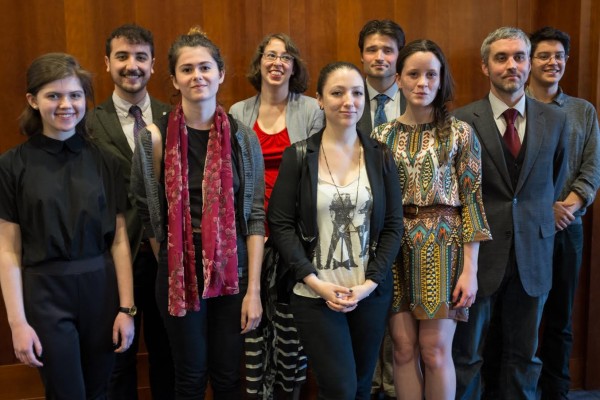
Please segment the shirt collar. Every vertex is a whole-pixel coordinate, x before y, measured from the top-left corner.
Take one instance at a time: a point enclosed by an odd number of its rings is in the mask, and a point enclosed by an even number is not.
[[[84,138],[79,134],[76,133],[64,141],[51,138],[42,134],[37,134],[32,137],[31,140],[33,144],[44,150],[49,153],[53,154],[57,154],[61,152],[65,149],[73,153],[80,153],[84,145]]]
[[[116,94],[116,92],[113,92],[112,99],[117,113],[124,117],[129,117],[129,110],[133,104],[123,99]],[[149,95],[150,94],[146,93],[145,97],[136,105],[140,107],[142,114],[145,114],[151,104]]]
[[[567,96],[564,93],[561,87],[559,85],[558,90],[556,96],[551,101],[561,107],[564,105]],[[531,91],[529,89],[529,85],[525,90],[526,95],[531,98],[537,100]]]
[[[385,92],[381,93],[386,95],[392,100],[394,100],[396,95],[398,91],[398,87],[396,83],[393,83]],[[370,101],[374,100],[376,96],[380,94],[380,93],[369,84],[368,80],[365,80],[367,89],[370,96],[369,101]]]
[[[521,117],[525,117],[525,108],[526,98],[525,93],[513,107],[510,107],[501,100],[495,96],[491,91],[488,96],[494,116],[494,120],[502,117],[502,115],[507,109],[512,108],[516,109]]]
[[[558,90],[557,94],[553,100],[553,102],[554,102],[561,107],[563,106],[565,102],[567,97],[564,93],[561,87],[559,87]]]

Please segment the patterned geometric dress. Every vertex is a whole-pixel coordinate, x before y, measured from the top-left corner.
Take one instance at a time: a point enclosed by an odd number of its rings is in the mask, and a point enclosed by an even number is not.
[[[402,257],[394,266],[394,296],[392,307],[393,312],[410,311],[416,319],[434,319],[449,318],[464,321],[468,320],[468,310],[464,308],[454,308],[452,304],[452,292],[462,271],[464,254],[463,243],[490,240],[491,233],[484,213],[481,190],[481,150],[479,142],[468,124],[452,118],[450,135],[441,141],[436,138],[436,127],[430,123],[414,126],[402,124],[396,120],[375,128],[371,136],[388,145],[392,152],[397,165],[401,184],[403,205],[429,206],[442,205],[457,207],[459,212],[453,215],[430,215],[404,219],[404,232],[402,240]],[[439,163],[442,146],[447,150],[448,160],[443,166]]]

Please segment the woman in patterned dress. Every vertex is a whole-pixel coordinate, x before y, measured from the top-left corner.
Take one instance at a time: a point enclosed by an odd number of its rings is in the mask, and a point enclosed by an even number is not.
[[[400,52],[397,64],[397,83],[407,100],[407,110],[397,119],[375,129],[371,135],[389,146],[397,163],[402,189],[405,229],[402,240],[402,254],[394,270],[394,297],[390,322],[390,329],[394,344],[394,380],[399,399],[453,399],[455,395],[455,376],[451,348],[457,321],[467,321],[468,307],[474,302],[477,290],[477,261],[479,241],[492,239],[484,213],[481,195],[481,169],[480,146],[469,125],[450,116],[446,106],[453,96],[453,82],[443,53],[436,44],[428,40],[419,40],[410,43]],[[421,371],[421,360],[426,368]]]

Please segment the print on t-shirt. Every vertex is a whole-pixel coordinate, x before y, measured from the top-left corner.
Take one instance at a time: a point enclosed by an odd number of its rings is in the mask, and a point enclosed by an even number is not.
[[[321,241],[317,249],[316,259],[317,270],[325,270],[343,268],[347,270],[363,266],[365,260],[363,260],[368,251],[369,226],[370,212],[372,205],[372,195],[369,187],[361,185],[357,192],[358,179],[344,187],[339,187],[323,182],[319,189],[319,200],[329,203],[327,207],[329,212],[320,223],[320,232],[327,234],[321,235]]]

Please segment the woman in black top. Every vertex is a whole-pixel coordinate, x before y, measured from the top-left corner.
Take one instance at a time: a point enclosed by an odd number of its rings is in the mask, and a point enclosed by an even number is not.
[[[218,47],[195,26],[187,34],[181,35],[171,45],[168,55],[172,83],[182,98],[170,113],[140,132],[133,157],[131,187],[139,213],[158,260],[157,287],[157,303],[167,329],[175,370],[175,397],[179,400],[204,400],[209,378],[214,400],[241,399],[241,363],[243,335],[256,328],[261,321],[260,282],[264,235],[264,164],[258,140],[253,131],[225,113],[217,101],[218,90],[225,77],[225,66]]]
[[[305,350],[318,384],[318,399],[342,400],[369,399],[373,374],[392,296],[392,264],[398,254],[403,227],[400,186],[393,158],[386,146],[357,131],[356,125],[365,108],[364,82],[360,72],[352,63],[336,62],[327,65],[321,70],[317,84],[317,98],[326,118],[326,127],[303,142],[298,142],[284,151],[279,173],[269,205],[268,218],[271,233],[285,265],[289,266],[296,282],[291,294],[290,304],[301,343]],[[306,157],[298,160],[296,147],[304,143],[306,147]]]
[[[47,399],[97,399],[106,397],[107,382],[112,368],[114,353],[126,351],[133,338],[133,303],[130,253],[123,214],[125,209],[126,193],[117,161],[102,152],[88,139],[85,126],[86,98],[92,95],[91,78],[72,56],[60,52],[42,55],[32,63],[27,73],[27,106],[20,118],[21,131],[30,139],[0,156],[0,280],[17,359],[29,366],[39,368],[45,386]]]

